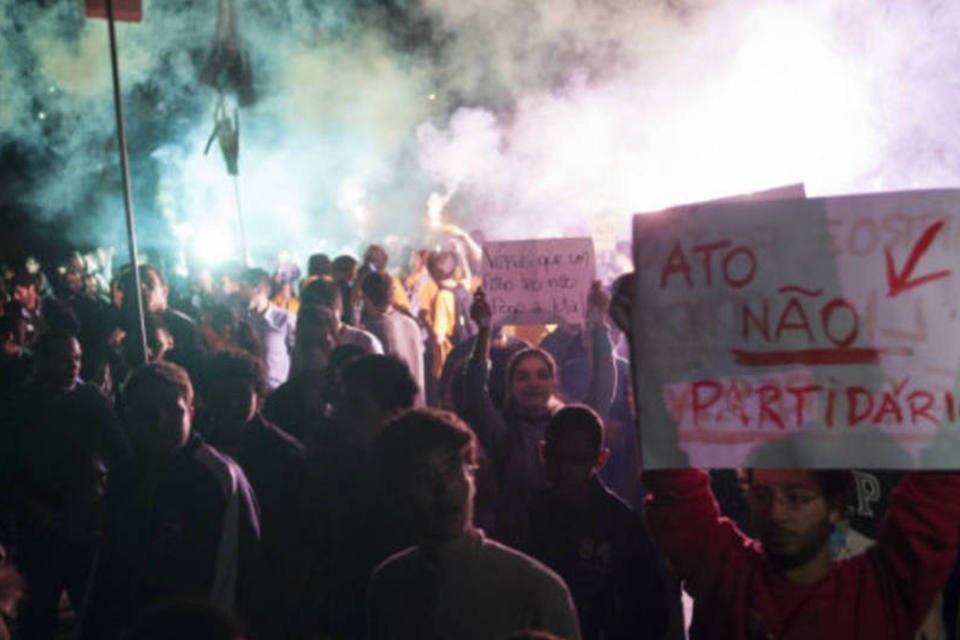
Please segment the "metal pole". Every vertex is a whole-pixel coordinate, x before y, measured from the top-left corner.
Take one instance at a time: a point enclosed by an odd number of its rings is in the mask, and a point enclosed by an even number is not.
[[[141,362],[146,363],[148,350],[147,346],[144,310],[136,240],[135,222],[126,133],[123,111],[118,61],[113,0],[106,0],[110,49],[118,139],[123,181],[130,260],[132,266],[138,318],[139,340],[142,355]]]
[[[234,175],[233,180],[234,191],[238,220],[238,226],[241,254],[244,267],[249,267],[249,257],[242,211],[238,180],[238,176]]]

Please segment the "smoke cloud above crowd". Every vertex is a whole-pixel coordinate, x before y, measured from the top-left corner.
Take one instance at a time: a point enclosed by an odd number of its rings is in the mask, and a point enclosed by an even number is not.
[[[394,247],[429,240],[427,199],[446,201],[445,219],[500,239],[587,234],[596,220],[613,221],[620,238],[627,241],[629,213],[803,181],[810,195],[956,186],[960,149],[954,110],[960,102],[960,50],[955,46],[960,10],[954,3],[873,1],[778,3],[744,1],[421,0],[415,3],[236,0],[240,41],[250,57],[258,101],[240,109],[240,166],[237,184],[253,256],[351,251],[374,239]],[[105,21],[84,19],[81,1],[0,0],[0,146],[21,156],[29,178],[14,199],[35,219],[55,222],[78,243],[122,243],[124,232]],[[216,143],[204,154],[219,96],[197,79],[216,32],[217,0],[145,0],[143,22],[119,25],[120,58],[138,217],[145,245],[213,261],[234,256],[235,192]]]

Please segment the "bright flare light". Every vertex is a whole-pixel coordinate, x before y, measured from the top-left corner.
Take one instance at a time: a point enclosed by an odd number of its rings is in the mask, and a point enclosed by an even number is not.
[[[191,244],[192,253],[203,263],[209,266],[217,265],[232,259],[237,259],[238,253],[234,238],[236,232],[227,225],[214,223],[197,228],[193,236]]]
[[[837,190],[867,169],[878,152],[876,136],[869,126],[870,107],[865,75],[848,57],[833,49],[824,27],[813,22],[801,9],[779,5],[758,9],[743,22],[744,40],[729,71],[708,85],[705,92],[667,126],[653,142],[663,168],[646,195],[648,211],[670,205],[801,182],[816,191]]]
[[[452,194],[442,195],[433,191],[428,198],[427,203],[427,219],[429,228],[436,231],[442,229],[443,225],[443,212],[450,199]]]

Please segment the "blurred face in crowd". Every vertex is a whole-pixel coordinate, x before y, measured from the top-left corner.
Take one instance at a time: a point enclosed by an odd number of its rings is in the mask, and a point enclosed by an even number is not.
[[[558,432],[550,441],[542,443],[542,451],[549,484],[563,495],[575,498],[586,494],[593,476],[605,465],[609,455],[609,449],[598,449],[589,433],[569,429]]]
[[[336,346],[336,329],[333,323],[317,322],[319,323],[304,323],[298,330],[297,342],[298,354],[303,369],[316,372],[321,371],[327,367],[331,353]]]
[[[72,391],[77,386],[82,360],[82,352],[79,342],[74,338],[64,341],[56,351],[42,358],[38,358],[36,364],[38,378],[47,386],[62,392]]]
[[[87,275],[84,280],[84,288],[87,295],[91,297],[98,297],[100,294],[100,286],[96,276],[92,275]]]
[[[471,462],[469,446],[457,451],[437,449],[425,453],[412,462],[410,476],[406,480],[406,497],[413,521],[420,529],[421,536],[430,540],[440,541],[460,537],[472,522],[475,490],[474,467]]]
[[[76,271],[69,271],[63,276],[67,287],[70,292],[75,295],[79,295],[83,292],[84,284],[82,275]]]
[[[110,289],[111,302],[114,307],[118,308],[122,307],[124,294],[123,295],[123,290],[118,280],[116,278],[111,282]]]
[[[197,290],[208,294],[212,294],[214,290],[214,279],[209,269],[204,268],[197,272],[194,284]]]
[[[13,298],[20,303],[26,308],[31,310],[36,308],[38,300],[37,290],[35,285],[23,285],[17,284],[13,290]]]
[[[142,284],[144,292],[144,300],[145,310],[150,313],[155,313],[165,311],[167,307],[168,289],[159,276],[155,271],[149,270]]]
[[[768,556],[775,565],[784,570],[801,567],[821,554],[826,546],[833,526],[839,518],[838,510],[830,508],[813,473],[807,470],[779,469],[758,469],[753,472],[748,494],[753,524]]]
[[[374,394],[365,388],[349,386],[341,383],[339,387],[339,392],[334,401],[334,410],[338,423],[347,427],[349,435],[354,438],[356,442],[367,444],[372,443],[382,430],[389,416],[388,412],[384,411]]]
[[[159,386],[153,391],[155,395],[152,402],[155,407],[152,421],[139,421],[131,424],[131,437],[139,448],[157,456],[171,455],[187,443],[192,427],[193,407],[191,399],[179,393],[176,387],[164,384]]]
[[[209,396],[204,398],[206,406],[218,425],[229,428],[243,425],[253,419],[259,407],[259,398],[255,389],[242,380],[232,379],[216,381]]]
[[[70,255],[68,263],[68,269],[74,272],[81,273],[86,270],[86,266],[82,256],[78,253],[74,253]]]
[[[426,267],[426,263],[424,257],[422,253],[418,251],[413,251],[410,256],[410,260],[409,265],[412,273],[417,273]]]
[[[510,382],[509,392],[515,407],[526,413],[537,414],[547,411],[549,402],[555,390],[555,379],[550,367],[544,358],[536,354],[529,354],[521,359],[517,364]]]

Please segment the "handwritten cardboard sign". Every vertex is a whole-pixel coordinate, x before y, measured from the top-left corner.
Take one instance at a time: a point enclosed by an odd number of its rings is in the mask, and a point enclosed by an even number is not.
[[[595,275],[595,260],[593,244],[591,238],[564,238],[560,239],[485,242],[483,246],[482,267],[483,285],[494,314],[494,322],[511,325],[562,323],[583,324],[586,311],[586,297]]]
[[[635,375],[645,464],[650,468],[677,466],[960,468],[960,294],[960,189],[826,198],[693,205],[634,218],[634,252],[638,280],[634,307]]]

